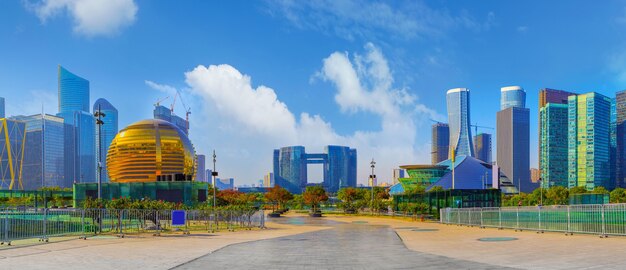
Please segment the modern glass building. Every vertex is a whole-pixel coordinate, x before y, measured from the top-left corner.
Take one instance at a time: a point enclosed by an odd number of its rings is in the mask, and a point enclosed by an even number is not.
[[[617,163],[616,159],[617,155],[617,119],[616,102],[616,98],[611,98],[610,117],[610,158],[609,156],[610,164],[610,178],[612,183],[612,187],[614,188],[619,186],[619,183],[617,181]]]
[[[610,117],[611,99],[603,95],[593,92],[568,97],[568,187],[580,186],[585,188],[591,190],[598,186],[602,186],[608,189],[614,188],[614,182],[610,178]]]
[[[2,97],[0,97],[0,118],[5,118],[5,99]]]
[[[93,110],[94,113],[99,110],[106,115],[100,119],[105,123],[99,128],[96,125],[96,156],[102,163],[102,182],[109,182],[109,179],[106,168],[106,157],[110,145],[118,131],[118,111],[108,100],[101,98],[94,103]],[[97,164],[98,160],[96,160],[96,181],[100,176]],[[99,143],[101,139],[103,143]],[[102,133],[99,134],[100,129]]]
[[[25,128],[25,122],[4,118],[0,118],[0,189],[17,189],[22,190],[24,189],[22,179],[22,168],[24,154]]]
[[[178,127],[179,128],[187,135],[188,135],[188,122],[184,119],[180,117],[173,114],[172,113],[171,109],[161,105],[157,106],[156,105],[153,111],[154,118],[164,120],[172,123]]]
[[[540,150],[540,171],[542,182],[542,187],[547,188],[554,186],[559,186],[568,187],[568,104],[548,103],[540,109],[540,134],[539,138]]]
[[[89,112],[89,104],[90,92],[89,81],[78,76],[70,72],[60,65],[58,67],[58,73],[59,113],[67,113],[75,111],[82,111]]]
[[[484,162],[488,163],[492,163],[492,143],[491,134],[486,133],[482,133],[474,136],[474,145],[475,149],[474,151],[476,158]]]
[[[66,181],[64,168],[65,164],[64,153],[64,122],[63,118],[51,115],[42,114],[27,116],[17,116],[13,118],[26,122],[26,135],[22,177],[25,190],[36,190],[45,187],[51,187],[72,188],[72,181]]]
[[[206,171],[206,156],[204,155],[197,155],[197,163],[196,161],[197,167],[196,172],[198,172],[196,176],[196,181],[205,182],[207,182],[207,176],[204,172]]]
[[[301,194],[308,182],[307,173],[307,164],[321,164],[324,166],[323,173],[323,186],[327,191],[332,193],[336,192],[343,187],[356,187],[357,171],[357,154],[356,149],[352,149],[348,147],[330,145],[325,147],[325,153],[319,154],[306,154],[304,146],[292,146],[274,150],[274,172],[275,184],[288,189],[291,193]]]
[[[535,187],[531,181],[530,176],[530,165],[529,112],[528,108],[511,107],[497,112],[497,164],[505,175],[523,192],[531,192]]]
[[[216,186],[218,190],[230,190],[234,189],[234,178],[216,178]]]
[[[615,100],[616,126],[615,128],[616,132],[616,181],[617,186],[622,187],[626,187],[626,90],[617,92]]]
[[[522,87],[518,86],[510,86],[506,87],[501,87],[501,111],[508,108],[513,107],[525,108],[526,93]]]
[[[431,163],[436,164],[444,160],[448,159],[449,151],[449,147],[450,133],[448,124],[444,123],[437,123],[432,125],[431,156]]]
[[[459,155],[474,156],[471,131],[470,126],[471,125],[469,107],[470,109],[470,97],[469,89],[465,88],[455,88],[447,91],[447,105],[450,137],[449,141],[450,151],[454,150],[455,155]]]

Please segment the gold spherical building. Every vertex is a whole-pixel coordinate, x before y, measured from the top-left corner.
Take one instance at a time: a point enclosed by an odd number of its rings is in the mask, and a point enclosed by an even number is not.
[[[121,130],[114,138],[109,148],[107,156],[107,169],[111,182],[127,183],[132,182],[157,182],[157,176],[182,174],[191,176],[195,179],[195,152],[193,146],[185,133],[173,124],[167,121],[156,119],[149,119],[136,122]]]

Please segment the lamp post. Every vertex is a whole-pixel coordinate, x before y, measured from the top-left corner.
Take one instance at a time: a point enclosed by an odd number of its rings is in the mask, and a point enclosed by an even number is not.
[[[213,209],[215,213],[216,205],[216,177],[218,174],[216,170],[216,154],[214,149],[213,152],[213,167],[212,176],[213,194]]]
[[[371,182],[371,199],[370,206],[371,214],[373,215],[374,197],[374,180],[376,176],[375,175],[374,170],[376,162],[375,162],[373,158],[371,162],[370,161],[372,171],[370,176]]]
[[[102,132],[101,128],[104,123],[101,118],[106,116],[101,110],[101,106],[102,105],[98,104],[98,108],[96,112],[94,113],[94,117],[96,117],[96,123],[98,126],[98,199],[102,199],[102,191],[101,189],[102,179]]]

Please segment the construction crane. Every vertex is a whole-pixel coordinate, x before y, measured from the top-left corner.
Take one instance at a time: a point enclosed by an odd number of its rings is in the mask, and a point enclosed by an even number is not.
[[[168,99],[170,97],[168,96],[163,98],[162,98],[156,101],[157,102],[153,105],[156,107],[160,106],[160,103]]]
[[[171,105],[170,109],[173,115],[174,113],[174,111],[175,103],[178,96],[182,105],[185,110],[186,118],[186,127],[188,131],[189,129],[189,116],[191,113],[191,109],[188,107],[186,105],[183,100],[179,90],[177,88],[176,90],[176,94],[175,94],[173,103]]]
[[[475,132],[474,135],[478,135],[477,129],[480,128],[495,130],[494,129],[493,127],[481,126],[476,123],[477,124],[471,125],[470,126],[475,128]]]

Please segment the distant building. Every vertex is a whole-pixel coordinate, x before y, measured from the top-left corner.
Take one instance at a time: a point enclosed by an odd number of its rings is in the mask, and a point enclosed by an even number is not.
[[[4,97],[0,97],[0,118],[5,118],[5,99]]]
[[[206,167],[206,156],[204,155],[197,155],[197,168],[196,173],[197,171],[196,177],[196,181],[205,182],[207,182]]]
[[[171,110],[171,109],[161,105],[155,106],[155,107],[153,111],[153,115],[155,119],[159,119],[167,121],[173,124],[179,128],[187,135],[188,135],[188,128],[189,126],[188,121],[180,117],[173,114]]]
[[[274,177],[274,173],[271,172],[264,175],[263,183],[263,187],[274,187],[275,182]]]
[[[541,183],[544,188],[548,188],[554,186],[559,186],[568,187],[568,104],[548,103],[541,108],[539,113],[540,131],[539,136],[540,154],[539,152],[540,165],[539,170],[543,181]]]
[[[486,133],[482,133],[474,136],[474,145],[475,149],[474,151],[476,158],[483,161],[487,163],[492,163],[492,143],[491,134]]]
[[[4,118],[0,118],[0,189],[17,189],[22,190],[24,189],[20,173],[22,168],[24,153],[25,133],[26,126],[25,122]]]
[[[213,184],[211,183],[213,183],[212,180],[213,182],[212,174],[212,170],[210,169],[206,169],[205,172],[205,176],[206,182]]]
[[[525,97],[525,93],[522,88],[517,87],[505,87],[501,88],[502,101],[501,108],[505,108],[497,112],[497,164],[499,168],[518,188],[521,192],[530,192],[536,188],[536,185],[532,184],[530,180],[530,154],[529,121],[530,123],[529,109],[521,106],[526,103],[520,99]]]
[[[378,182],[376,177],[373,178],[369,177],[368,180],[368,185],[369,187],[378,186]]]
[[[535,168],[531,168],[530,170],[531,180],[532,183],[538,184],[541,178],[541,173],[539,169]]]
[[[470,126],[471,121],[470,118],[470,93],[468,88],[455,88],[447,91],[447,105],[450,137],[449,142],[450,152],[454,151],[455,155],[459,155],[474,156],[471,131]]]
[[[616,126],[615,128],[616,132],[616,158],[615,156],[616,164],[616,185],[620,187],[626,187],[626,90],[617,92],[615,100]]]
[[[22,172],[23,185],[25,190],[36,190],[43,187],[51,187],[72,188],[72,182],[65,178],[64,135],[65,128],[63,118],[51,115],[43,114],[37,114],[29,116],[17,116],[12,118],[26,123],[26,131]]]
[[[615,182],[610,180],[610,117],[611,99],[603,95],[593,92],[568,97],[568,174],[568,182],[569,187],[579,186],[591,190],[596,187],[600,186],[610,189],[614,188]]]
[[[274,150],[273,156],[274,160],[273,164],[274,172],[275,184],[285,188],[291,192],[297,194],[301,194],[308,182],[307,173],[307,168],[308,164],[323,164],[323,185],[327,192],[334,193],[344,187],[355,187],[357,175],[357,156],[356,149],[352,149],[348,147],[330,145],[325,147],[325,153],[317,154],[306,154],[304,146],[297,146],[285,147]]]
[[[231,189],[231,190],[235,188],[234,179],[235,178],[216,178],[216,186],[218,190],[227,190]]]
[[[506,87],[501,87],[501,111],[508,108],[513,107],[525,108],[526,93],[522,87],[518,86],[510,86]]]
[[[432,125],[431,155],[431,159],[432,165],[448,159],[449,152],[449,148],[450,132],[448,124],[444,123],[437,123]]]
[[[118,124],[118,111],[108,100],[101,98],[94,103],[93,109],[93,113],[99,110],[106,115],[100,119],[105,123],[99,128],[97,128],[95,133],[96,137],[96,158],[99,158],[102,163],[102,182],[109,182],[109,179],[106,167],[106,158],[109,147],[119,129]],[[97,162],[96,165],[96,180],[100,177],[97,168]],[[103,134],[98,134],[100,129]],[[100,138],[102,141],[101,145],[99,142]]]
[[[392,185],[398,183],[400,178],[404,178],[405,176],[405,170],[403,169],[393,169],[393,173],[392,177],[393,181]]]

